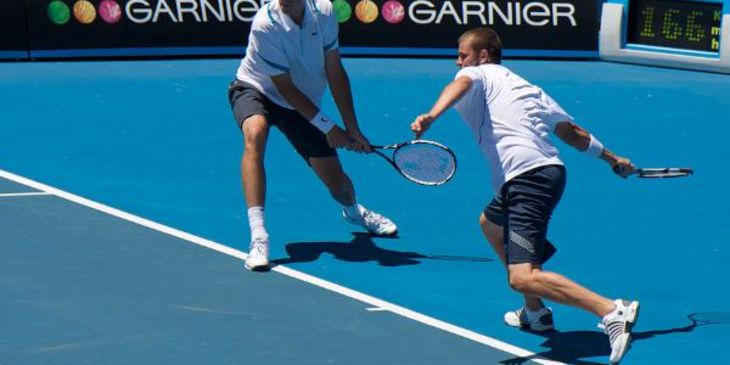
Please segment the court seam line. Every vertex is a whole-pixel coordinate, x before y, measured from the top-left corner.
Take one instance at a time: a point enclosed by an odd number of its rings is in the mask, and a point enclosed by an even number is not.
[[[567,365],[567,364],[546,358],[516,346],[429,316],[340,285],[281,265],[276,265],[271,270],[292,278],[308,283],[394,313],[429,326],[493,348],[544,365]],[[195,235],[123,211],[59,189],[0,169],[0,177],[19,183],[75,203],[130,222],[213,250],[242,260],[247,257],[247,253]]]
[[[54,195],[48,192],[40,191],[42,192],[30,192],[10,193],[0,193],[0,198],[5,197],[11,197],[28,196],[49,195]]]

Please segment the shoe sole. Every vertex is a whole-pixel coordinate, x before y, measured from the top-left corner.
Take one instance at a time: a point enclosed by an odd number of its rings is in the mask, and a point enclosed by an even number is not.
[[[550,332],[555,331],[555,327],[554,326],[544,327],[533,327],[531,324],[527,323],[519,322],[519,324],[512,323],[505,320],[504,322],[506,325],[524,330],[535,332]]]
[[[390,233],[380,233],[374,232],[364,227],[358,222],[354,220],[352,220],[343,214],[343,218],[347,223],[363,228],[370,234],[374,236],[381,237],[390,237],[397,236],[398,232],[398,230],[397,229]]]
[[[617,354],[616,359],[611,361],[612,364],[618,364],[622,359],[631,346],[631,338],[632,340],[631,332],[638,318],[639,312],[639,301],[632,301],[628,307],[627,332],[624,339],[618,339],[621,341],[621,345],[619,349]]]
[[[267,271],[268,271],[269,267],[269,264],[257,265],[250,265],[246,263],[245,265],[244,265],[247,270],[256,272]]]

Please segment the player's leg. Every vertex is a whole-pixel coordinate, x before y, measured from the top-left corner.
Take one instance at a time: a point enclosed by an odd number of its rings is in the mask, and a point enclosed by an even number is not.
[[[639,302],[619,299],[612,301],[596,293],[557,273],[544,271],[534,264],[529,263],[509,264],[510,286],[523,294],[538,296],[554,301],[580,308],[595,314],[601,319],[601,326],[609,337],[611,349],[610,362],[615,364],[620,361],[630,346],[631,336],[631,331],[638,318],[639,310]]]
[[[243,122],[242,129],[244,137],[244,149],[241,161],[241,173],[245,196],[248,207],[263,207],[265,202],[266,184],[266,179],[264,163],[264,157],[267,139],[268,139],[269,127],[263,115],[257,114],[248,118]]]
[[[546,331],[554,329],[553,319],[551,310],[545,306],[540,298],[530,295],[523,295],[525,303],[523,307],[505,313],[504,318],[505,323],[512,326],[539,331]],[[501,193],[498,193],[495,197],[484,210],[480,217],[479,222],[483,233],[502,263],[506,268],[507,260],[505,251],[504,232],[504,223],[506,219]]]
[[[539,297],[580,308],[595,314],[601,318],[609,338],[612,350],[611,362],[618,362],[628,348],[630,340],[630,331],[638,316],[638,302],[628,302],[621,300],[612,301],[582,286],[562,275],[542,270],[542,264],[554,253],[554,249],[546,239],[548,223],[553,210],[561,198],[565,182],[565,172],[561,166],[545,166],[520,175],[510,180],[506,201],[507,216],[505,236],[507,243],[506,253],[510,286],[521,293]]]
[[[251,229],[251,239],[249,252],[245,264],[246,268],[253,270],[265,269],[268,265],[269,239],[264,222],[264,208],[266,188],[266,180],[264,162],[264,156],[269,130],[269,124],[267,119],[266,98],[252,86],[235,80],[229,88],[229,98],[234,116],[243,135],[244,151],[241,160],[241,177],[244,188],[244,193],[248,209],[249,224]]]
[[[541,269],[536,264],[528,263],[508,264],[509,278],[509,283],[512,288],[523,294],[537,296],[553,301],[577,307],[595,314],[600,317],[602,317],[611,312],[614,308],[614,303],[610,300],[578,284],[564,276],[557,273],[545,271]]]
[[[325,135],[295,111],[274,106],[270,109],[272,118],[286,122],[277,122],[277,126],[284,134],[297,151],[311,167],[327,188],[334,199],[342,205],[345,218],[348,222],[362,226],[371,233],[378,235],[392,235],[397,233],[397,228],[390,219],[367,209],[357,203],[355,192],[352,181],[345,173],[335,150],[329,146]]]
[[[351,179],[344,172],[337,156],[329,157],[317,157],[309,158],[309,163],[313,170],[324,184],[328,190],[333,199],[344,206],[351,206],[355,204],[356,200],[354,188]]]
[[[506,258],[504,240],[504,227],[493,222],[494,217],[491,213],[492,219],[487,218],[487,213],[482,213],[479,220],[480,226],[484,235],[485,236],[502,263],[506,267]],[[544,304],[540,298],[528,295],[524,295],[525,302],[525,306],[533,312],[545,307]]]
[[[354,188],[351,180],[343,170],[338,157],[333,157],[313,157],[309,159],[309,162],[315,172],[328,189],[333,198],[343,206],[343,217],[349,222],[363,227],[372,234],[386,236],[397,234],[397,227],[389,218],[368,209],[357,203]]]

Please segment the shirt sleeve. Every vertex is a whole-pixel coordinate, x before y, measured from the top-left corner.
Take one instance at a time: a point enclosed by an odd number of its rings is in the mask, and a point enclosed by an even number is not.
[[[478,67],[464,67],[456,74],[455,79],[466,77],[470,78],[473,82],[469,90],[459,99],[454,106],[462,115],[469,115],[482,112],[487,112],[484,108],[486,97],[486,90],[484,86],[484,77]]]
[[[543,119],[545,123],[549,126],[551,131],[554,131],[557,125],[562,122],[573,122],[574,118],[569,114],[551,97],[540,88],[541,96],[541,101],[546,114]]]
[[[257,67],[259,71],[269,76],[273,76],[289,72],[289,62],[286,56],[283,45],[280,38],[276,37],[274,27],[257,28],[252,28],[250,40],[250,46],[254,47],[255,53],[255,57],[258,58]]]
[[[473,81],[472,90],[480,89],[488,92],[488,88],[487,81],[484,76],[479,67],[464,67],[457,73],[454,79],[457,79],[464,76],[469,77]]]
[[[485,81],[484,77],[482,73],[479,69],[479,67],[464,67],[455,76],[455,80],[461,77],[469,77],[473,83],[469,91],[467,91],[467,95],[484,97],[489,96],[482,94],[489,90],[485,86]]]
[[[336,14],[330,1],[319,1],[321,14],[320,22],[323,34],[323,48],[325,52],[339,48],[338,34],[339,30],[337,18]]]

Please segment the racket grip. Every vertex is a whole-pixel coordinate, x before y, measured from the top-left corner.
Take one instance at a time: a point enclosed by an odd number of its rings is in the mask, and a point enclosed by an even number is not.
[[[618,175],[624,177],[624,170],[623,165],[617,164],[615,164],[612,168],[613,172]],[[639,173],[639,170],[641,169],[636,169],[635,172],[634,172],[628,175]]]

